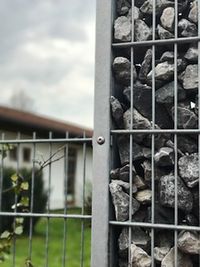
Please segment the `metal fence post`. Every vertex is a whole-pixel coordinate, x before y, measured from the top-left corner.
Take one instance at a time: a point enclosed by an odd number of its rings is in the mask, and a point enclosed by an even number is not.
[[[110,106],[109,102],[111,86],[111,47],[112,9],[112,0],[97,0],[97,4],[96,8],[97,12],[96,25],[96,62],[95,85],[95,100],[94,123],[94,128],[93,147],[94,151],[93,156],[93,188],[92,233],[92,249],[91,266],[95,267],[99,266],[104,267],[108,267],[108,244],[109,222],[109,192],[108,188],[109,182],[109,172],[110,150]]]

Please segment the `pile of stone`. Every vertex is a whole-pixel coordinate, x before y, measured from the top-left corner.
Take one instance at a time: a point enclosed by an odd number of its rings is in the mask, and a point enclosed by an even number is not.
[[[152,145],[152,135],[147,132],[133,134],[132,156],[130,153],[130,138],[128,134],[118,134],[116,140],[118,152],[115,156],[114,168],[110,172],[110,191],[113,203],[115,219],[123,222],[128,221],[152,223],[152,195],[154,195],[155,214],[153,222],[161,224],[175,224],[175,190],[177,194],[178,200],[177,205],[179,225],[199,226],[199,168],[198,145],[198,135],[193,134],[178,134],[176,140],[173,134],[160,133],[154,135],[154,149]],[[139,47],[135,49],[134,53],[139,55],[136,62],[131,64],[129,48],[117,51],[112,64],[114,80],[115,80],[113,94],[110,99],[113,122],[115,129],[137,130],[166,129],[198,129],[198,47],[197,43],[178,45],[177,54],[177,59],[175,60],[174,46],[165,45],[156,47],[156,52],[154,57],[151,47],[143,50]],[[114,23],[114,39],[118,42],[131,42],[132,19],[134,16],[134,41],[146,41],[152,38],[152,15],[153,9],[152,0],[135,0],[135,6],[131,10],[131,0],[117,0],[117,17]],[[126,226],[122,228],[118,237],[118,267],[128,266],[128,255],[131,256],[132,267],[150,267],[152,263],[151,252],[151,229],[134,226],[131,231],[131,239],[129,243],[129,230]],[[179,231],[178,236],[178,266],[185,267],[199,266],[200,240],[198,232],[192,231]],[[174,266],[174,232],[166,229],[155,229],[154,259],[155,266],[168,267]],[[168,0],[156,0],[156,38],[161,39],[174,38],[174,28],[175,14],[174,1]],[[198,11],[197,1],[181,0],[178,4],[178,37],[189,37],[197,35]],[[155,119],[152,118],[152,101],[155,101]],[[152,99],[152,84],[155,84],[155,99]],[[152,175],[152,152],[154,163],[154,172]],[[130,170],[133,183],[130,189]],[[152,193],[152,177],[155,189]],[[177,161],[175,155],[175,149],[177,145]],[[175,110],[175,99],[177,99],[177,109]],[[131,90],[131,76],[133,80],[133,85]],[[133,161],[130,169],[130,157]],[[175,173],[177,173],[177,181],[175,182]],[[132,201],[132,209],[128,206]]]
[[[134,37],[135,41],[146,41],[152,39],[152,19],[153,13],[155,8],[156,16],[156,31],[155,33],[156,39],[169,39],[174,38],[175,34],[175,28],[174,30],[175,20],[175,5],[173,0],[159,0],[155,1],[155,6],[153,4],[153,0],[135,0],[135,5],[132,13],[131,6],[131,0],[117,0],[117,17],[114,23],[114,37],[115,41],[120,42],[130,42],[132,38],[132,27],[134,29]],[[178,35],[180,37],[192,37],[197,36],[198,32],[198,9],[197,0],[192,1],[186,0],[178,1],[177,13]],[[132,26],[132,20],[134,20],[134,26]]]

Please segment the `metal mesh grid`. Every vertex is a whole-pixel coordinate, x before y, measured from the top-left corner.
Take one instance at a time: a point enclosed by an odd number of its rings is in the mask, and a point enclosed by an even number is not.
[[[26,263],[26,266],[33,266],[28,264],[28,261],[35,266],[34,262],[39,260],[43,266],[55,266],[55,262],[51,262],[52,256],[58,259],[57,266],[90,266],[90,238],[91,212],[86,208],[87,194],[87,176],[91,169],[88,170],[87,159],[88,161],[87,153],[89,149],[91,153],[91,145],[92,139],[87,137],[84,132],[82,137],[73,138],[69,137],[69,133],[66,133],[66,138],[54,138],[50,131],[48,139],[39,139],[34,132],[32,139],[22,139],[19,133],[16,139],[8,139],[4,132],[1,136],[0,144],[1,148],[0,181],[0,219],[9,218],[14,221],[17,218],[21,217],[25,219],[29,219],[28,228],[28,233],[23,236],[23,243],[19,243],[17,235],[13,235],[9,259],[2,262],[2,266],[20,266]],[[15,146],[17,150],[16,161],[11,165],[16,173],[20,173],[23,166],[31,169],[31,176],[29,182],[31,189],[29,197],[29,205],[25,211],[20,209],[15,205],[13,210],[3,208],[3,199],[6,194],[6,190],[2,187],[5,180],[4,170],[10,165],[6,163],[8,155],[3,157],[5,146]],[[69,152],[71,147],[79,150],[79,156],[82,160],[78,170],[81,178],[79,182],[80,186],[78,194],[81,199],[80,203],[78,204],[79,208],[73,208],[73,204],[70,203],[68,199],[69,192],[68,191]],[[35,211],[34,207],[37,196],[34,192],[37,180],[35,178],[38,172],[45,172],[45,178],[43,177],[47,199],[45,211],[39,212]],[[35,245],[33,245],[38,236],[34,231],[34,219],[39,218],[43,225],[43,230],[39,229],[42,236],[39,242],[43,242],[43,250],[39,254],[34,251]],[[58,211],[53,208],[55,199],[52,199],[52,191],[56,189],[55,179],[61,179],[63,184],[59,187],[62,203]],[[22,150],[21,147],[27,145],[31,150],[31,161],[29,165],[24,166],[20,159]],[[55,247],[51,248],[52,244],[51,235],[52,230],[57,231],[60,238],[57,251]],[[18,257],[20,244],[26,244],[24,248],[24,262],[19,262]],[[73,231],[77,231],[74,235],[78,237],[76,245],[73,239],[73,232],[69,235],[68,225],[69,221],[72,226],[74,223]],[[58,164],[58,173],[63,173],[62,177],[55,177],[55,164]],[[73,248],[69,250],[70,246],[74,246],[75,251],[74,256],[76,257],[75,261],[69,253]],[[85,230],[87,230],[87,255],[85,252]],[[41,156],[39,150],[41,146],[45,147],[46,153]],[[53,229],[59,225],[55,223],[60,221],[59,226],[63,229]],[[17,205],[17,195],[13,192],[15,199]],[[52,185],[52,179],[54,179],[54,183]],[[14,222],[14,229],[16,227]]]
[[[174,0],[175,15],[174,30],[174,38],[170,39],[160,40],[156,39],[156,0],[151,2],[153,3],[152,22],[152,40],[140,41],[136,42],[134,38],[134,12],[133,7],[131,12],[132,20],[131,42],[113,42],[113,30],[116,8],[116,1],[97,1],[97,45],[96,66],[96,119],[101,119],[103,123],[100,125],[96,121],[94,140],[96,142],[99,136],[105,137],[105,148],[99,147],[97,144],[94,148],[94,159],[100,158],[99,167],[103,166],[105,169],[102,173],[104,181],[104,185],[100,183],[101,188],[108,187],[109,175],[109,170],[116,166],[117,157],[116,140],[118,136],[125,136],[129,141],[129,161],[130,165],[129,178],[130,190],[128,195],[132,195],[132,191],[133,179],[132,175],[133,161],[133,148],[134,136],[137,134],[147,134],[151,136],[151,189],[152,193],[151,206],[151,222],[133,222],[131,213],[133,204],[131,197],[129,204],[129,219],[124,222],[116,221],[113,211],[112,201],[108,192],[104,189],[105,197],[108,198],[108,203],[102,201],[101,205],[97,205],[97,199],[94,199],[95,208],[104,207],[104,211],[99,216],[105,224],[103,235],[101,237],[105,245],[93,247],[93,266],[97,266],[97,259],[105,252],[105,257],[101,266],[117,266],[118,248],[116,237],[119,233],[118,229],[123,226],[127,226],[129,230],[129,241],[128,262],[127,266],[132,266],[131,257],[131,237],[132,227],[138,226],[144,229],[150,229],[151,245],[150,253],[151,257],[151,266],[157,266],[154,257],[155,238],[156,230],[160,229],[171,230],[174,236],[174,261],[173,266],[178,267],[178,235],[181,230],[195,231],[200,232],[199,226],[191,226],[179,224],[178,199],[177,187],[178,167],[178,139],[180,135],[187,136],[194,133],[198,138],[198,155],[200,150],[200,119],[198,115],[198,127],[193,129],[180,129],[178,126],[178,90],[177,86],[178,82],[178,61],[178,49],[179,45],[198,43],[198,49],[199,53],[200,29],[199,24],[200,4],[198,0],[198,36],[186,38],[178,36],[178,4],[182,1]],[[175,192],[174,217],[174,224],[156,223],[155,218],[155,160],[154,162],[156,134],[171,134],[173,137],[174,161]],[[172,129],[156,129],[156,114],[155,95],[156,87],[155,83],[156,49],[168,45],[173,46],[174,58],[174,124]],[[135,54],[144,47],[152,48],[152,125],[151,129],[133,129],[134,85],[133,69]],[[116,86],[111,68],[114,56],[119,55],[124,53],[124,49],[128,50],[131,66],[130,91],[130,108],[131,119],[130,128],[125,130],[113,127],[110,116],[109,99],[111,95],[116,96],[115,86]],[[99,236],[94,227],[93,238],[93,242]],[[102,118],[97,112],[104,109],[105,118]],[[100,173],[95,173],[94,179],[99,179]],[[99,106],[98,101],[103,98],[104,102]],[[200,80],[200,68],[198,68],[198,80]],[[101,191],[94,188],[95,195]],[[97,228],[98,224],[94,218],[94,223]],[[198,101],[198,110],[200,110],[200,101]],[[200,92],[200,87],[198,84],[198,96]],[[132,0],[132,8],[136,1]],[[102,41],[104,45],[103,46],[98,42]],[[198,67],[200,62],[198,55]],[[106,160],[101,160],[103,156]],[[94,181],[96,186],[98,181]],[[99,78],[103,77],[104,81]],[[100,27],[104,27],[103,31]]]

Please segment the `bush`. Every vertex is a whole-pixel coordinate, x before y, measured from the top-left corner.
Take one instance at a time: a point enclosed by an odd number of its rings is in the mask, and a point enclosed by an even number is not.
[[[36,172],[34,179],[33,206],[33,212],[36,213],[41,213],[45,212],[46,205],[47,201],[47,193],[44,189],[44,184],[42,174],[42,172],[38,172],[36,169],[35,174]],[[8,191],[10,192],[3,193],[2,196],[2,211],[11,212],[13,212],[12,208],[11,208],[15,202],[15,195],[13,191]],[[11,168],[4,168],[3,177],[3,190],[4,190],[11,187],[12,183],[10,177],[17,171]],[[19,173],[29,184],[28,196],[31,202],[31,185],[32,169],[21,169],[20,168]],[[5,231],[3,230],[8,230],[12,227],[13,219],[12,217],[4,216],[2,216],[0,222],[0,232]],[[30,218],[25,218],[24,223],[24,232],[28,232],[29,230],[29,226]],[[33,232],[34,230],[35,226],[39,219],[39,217],[34,217],[32,221],[33,221]]]

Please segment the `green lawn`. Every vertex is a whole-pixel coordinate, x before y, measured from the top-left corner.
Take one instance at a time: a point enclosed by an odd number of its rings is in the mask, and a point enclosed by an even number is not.
[[[63,219],[54,219],[50,219],[49,228],[48,265],[48,267],[62,267],[63,249],[63,233],[64,223]],[[66,224],[67,230],[67,236],[66,259],[66,267],[77,267],[81,266],[80,264],[81,238],[81,220],[68,219]],[[32,248],[32,263],[34,267],[45,267],[45,253],[46,249],[45,247],[46,235],[47,219],[40,219],[40,220],[36,227],[36,231],[33,237]],[[16,267],[25,267],[25,261],[28,256],[29,239],[26,235],[17,239],[16,244]],[[88,222],[86,222],[84,234],[84,267],[90,267],[90,251],[91,229]],[[1,267],[12,267],[12,259],[13,257],[12,252],[10,256],[4,263],[0,264]]]

